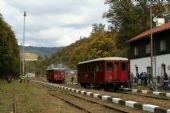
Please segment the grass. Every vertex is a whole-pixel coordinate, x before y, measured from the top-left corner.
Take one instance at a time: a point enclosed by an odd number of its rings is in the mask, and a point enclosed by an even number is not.
[[[10,113],[12,110],[12,84],[4,85],[7,84],[5,81],[0,80],[0,113]]]
[[[13,102],[13,87],[15,87],[16,103],[16,109],[17,113],[79,113],[80,111],[69,105],[61,100],[54,97],[49,94],[50,90],[38,84],[32,83],[19,83],[19,81],[14,81],[11,83],[7,83],[6,81],[0,80],[0,113],[11,113],[13,110],[12,106]]]

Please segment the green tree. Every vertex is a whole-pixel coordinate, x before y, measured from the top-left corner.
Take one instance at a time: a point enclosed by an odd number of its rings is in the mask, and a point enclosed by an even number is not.
[[[167,21],[170,21],[170,1],[168,1],[168,3],[166,5],[166,17]]]
[[[106,30],[104,30],[105,26],[106,25],[104,25],[100,23],[101,24],[93,24],[92,27],[92,33],[102,32]]]
[[[15,36],[14,32],[12,31],[10,26],[4,21],[2,15],[0,15],[0,78],[2,78],[6,76],[7,75],[14,75],[12,76],[17,77],[19,74],[19,66],[20,68],[19,63],[20,65],[19,60],[19,50]]]
[[[100,32],[93,33],[90,37],[90,38],[94,39],[89,42],[91,43],[88,43],[86,55],[84,55],[88,58],[86,59],[92,59],[96,58],[103,57],[115,56],[114,52],[116,51],[116,44],[115,46],[116,42],[115,38],[112,34],[112,33],[104,31]]]
[[[105,0],[105,3],[109,5],[109,9],[108,12],[104,13],[104,18],[107,18],[109,23],[110,23],[110,27],[109,25],[111,31],[116,31],[118,32],[117,39],[117,46],[119,50],[120,48],[122,54],[118,54],[121,56],[127,56],[128,47],[128,40],[138,34],[150,28],[150,4],[145,0],[140,0],[139,2],[133,3],[132,0],[123,0],[119,1],[111,0]],[[153,13],[154,16],[158,16],[159,15],[165,11],[165,8],[163,4],[159,2],[157,2],[152,5]]]

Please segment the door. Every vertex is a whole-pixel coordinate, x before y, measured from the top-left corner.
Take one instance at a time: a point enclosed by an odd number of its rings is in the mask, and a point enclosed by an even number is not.
[[[106,62],[106,74],[105,75],[106,81],[113,81],[114,77],[114,69],[113,62]]]
[[[166,65],[165,64],[161,64],[161,76],[164,77],[166,72]]]
[[[119,76],[118,78],[119,74],[119,63],[114,63],[114,80],[118,80]]]

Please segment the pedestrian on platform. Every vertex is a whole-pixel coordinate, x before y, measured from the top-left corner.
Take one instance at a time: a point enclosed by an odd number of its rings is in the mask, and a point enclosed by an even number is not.
[[[166,72],[164,75],[163,85],[163,89],[165,90],[169,89],[168,88],[169,81],[168,76]]]
[[[71,77],[71,82],[73,85],[74,79],[74,77]]]

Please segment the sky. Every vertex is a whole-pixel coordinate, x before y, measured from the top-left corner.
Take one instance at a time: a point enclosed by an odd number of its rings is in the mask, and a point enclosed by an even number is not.
[[[18,41],[18,44],[22,44],[23,40],[23,35],[24,11],[26,11],[25,24],[25,45],[27,46],[46,47],[55,47],[66,46],[80,39],[80,37],[88,37],[90,34],[92,30],[92,24],[99,23],[107,24],[106,19],[103,19],[102,16],[104,12],[107,12],[108,8],[108,6],[104,4],[104,0],[37,0],[39,1],[33,0],[1,0],[0,3],[0,12],[3,16],[4,20],[11,26],[13,31],[15,32],[17,41]]]

